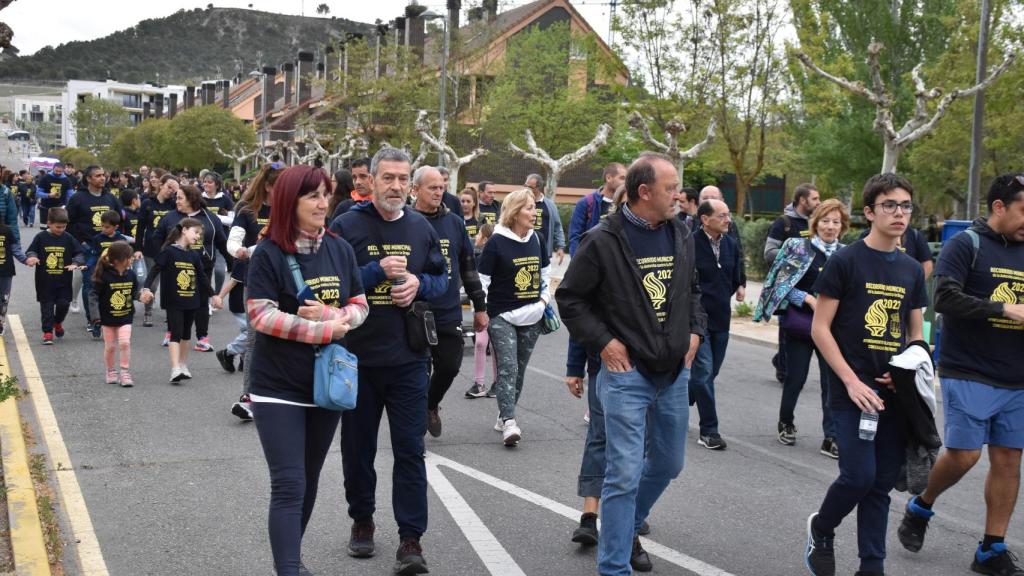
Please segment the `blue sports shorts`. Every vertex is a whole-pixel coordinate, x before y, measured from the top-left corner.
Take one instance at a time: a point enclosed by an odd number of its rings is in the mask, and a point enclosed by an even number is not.
[[[1024,449],[1024,389],[1001,388],[974,381],[949,378],[941,378],[945,420],[944,427],[946,448],[966,450],[979,450],[985,444],[1007,448]]]

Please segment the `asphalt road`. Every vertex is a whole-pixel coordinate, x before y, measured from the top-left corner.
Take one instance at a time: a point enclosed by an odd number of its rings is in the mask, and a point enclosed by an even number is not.
[[[76,471],[111,575],[272,575],[271,555],[267,537],[268,474],[254,427],[228,414],[240,388],[240,375],[223,373],[212,354],[193,354],[189,363],[195,378],[181,387],[167,384],[168,363],[159,327],[143,328],[138,318],[133,335],[133,390],[103,383],[102,345],[85,334],[83,315],[72,315],[66,323],[68,335],[55,346],[42,347],[31,271],[19,265],[10,311],[22,319]],[[491,428],[497,411],[493,399],[463,400],[470,379],[460,375],[442,406],[444,435],[426,440],[432,477],[429,529],[422,543],[433,574],[459,575],[510,574],[575,576],[594,573],[594,549],[580,549],[569,541],[580,501],[574,493],[586,429],[583,402],[570,396],[558,377],[563,372],[567,333],[563,330],[542,338],[532,360],[518,415],[525,437],[518,448],[506,449]],[[835,462],[817,453],[820,442],[817,377],[814,371],[797,410],[798,442],[795,447],[780,446],[774,434],[781,386],[774,382],[767,347],[732,341],[718,385],[719,416],[729,450],[711,453],[696,445],[694,410],[685,469],[652,512],[650,540],[663,547],[653,559],[657,575],[803,575],[804,524],[836,474]],[[382,425],[378,466],[378,556],[355,561],[344,554],[350,523],[345,512],[340,457],[336,442],[324,469],[318,504],[305,538],[304,561],[317,574],[389,574],[398,542],[390,505],[390,447],[386,426]],[[983,526],[982,493],[986,459],[938,505],[924,552],[915,555],[901,550],[894,533],[906,495],[893,493],[887,575],[965,575]],[[851,574],[856,570],[855,521],[852,517],[838,529],[837,545],[840,573]],[[212,340],[222,346],[234,333],[234,320],[224,311],[212,318]],[[466,535],[478,543],[493,537],[500,552],[487,554],[488,561],[506,560],[491,572]],[[73,543],[66,552],[68,575],[77,573]],[[468,348],[463,373],[471,373],[472,354]],[[22,230],[26,246],[34,231]],[[11,362],[21,369],[11,346]],[[1011,539],[1010,544],[1020,551],[1020,540]]]

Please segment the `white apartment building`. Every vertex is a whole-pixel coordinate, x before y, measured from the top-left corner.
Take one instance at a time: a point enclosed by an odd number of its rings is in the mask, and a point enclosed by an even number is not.
[[[62,96],[62,110],[66,119],[72,117],[78,105],[87,98],[99,98],[120,104],[129,112],[129,117],[133,125],[140,123],[143,119],[144,112],[148,109],[151,116],[161,116],[167,113],[171,94],[175,95],[175,100],[182,102],[186,87],[175,85],[157,87],[149,84],[131,84],[108,80],[104,82],[80,80],[69,80]],[[77,136],[72,122],[62,122],[62,140],[66,147],[77,147]]]

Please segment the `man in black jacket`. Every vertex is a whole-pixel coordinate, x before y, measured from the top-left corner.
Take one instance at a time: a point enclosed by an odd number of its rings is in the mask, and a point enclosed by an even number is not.
[[[693,239],[676,216],[680,181],[673,163],[663,155],[645,153],[628,168],[626,179],[627,204],[586,234],[556,293],[560,311],[572,338],[591,351],[600,352],[602,367],[598,375],[598,388],[605,411],[607,468],[601,498],[602,532],[598,554],[599,574],[625,574],[632,570],[649,571],[652,565],[636,534],[660,495],[682,469],[688,420],[687,383],[692,362],[705,331],[706,317],[700,303],[700,289],[695,272]],[[645,453],[645,437],[650,449]]]
[[[989,219],[977,219],[968,231],[952,237],[943,248],[935,273],[934,310],[944,316],[938,362],[941,371],[946,449],[933,468],[925,491],[908,502],[898,535],[904,547],[916,553],[921,547],[936,498],[956,484],[980,459],[983,446],[987,443],[990,465],[984,494],[987,512],[984,537],[974,555],[972,571],[987,574],[1023,574],[1024,570],[1016,565],[1004,541],[1019,490],[1022,449],[1024,445],[1024,366],[1019,355],[1024,346],[1024,174],[1007,174],[995,179],[988,194]]]

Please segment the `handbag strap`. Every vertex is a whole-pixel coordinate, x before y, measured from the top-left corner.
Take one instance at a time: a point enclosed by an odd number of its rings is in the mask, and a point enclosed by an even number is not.
[[[293,254],[284,254],[292,275],[297,297],[302,290],[308,286],[303,277],[299,264]],[[313,345],[315,355],[319,356],[320,350],[320,345]],[[298,305],[303,305],[300,301]]]

